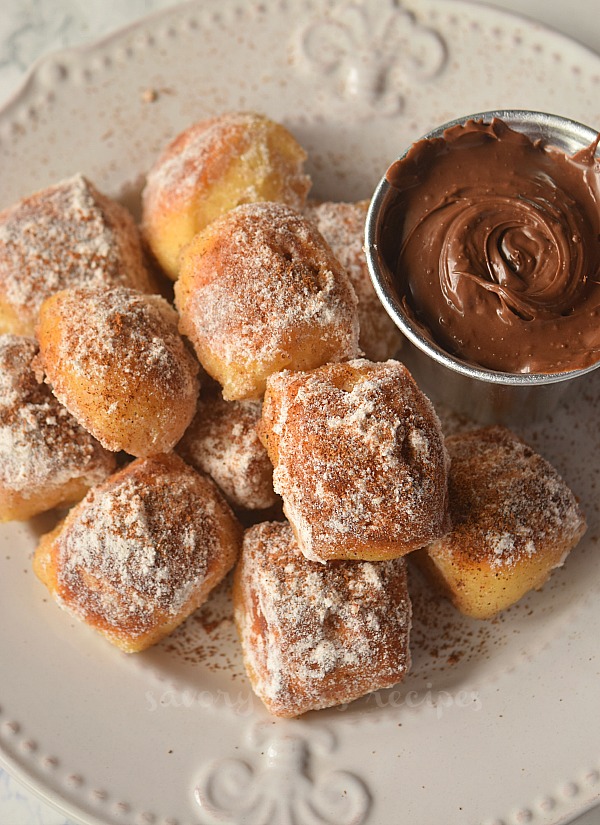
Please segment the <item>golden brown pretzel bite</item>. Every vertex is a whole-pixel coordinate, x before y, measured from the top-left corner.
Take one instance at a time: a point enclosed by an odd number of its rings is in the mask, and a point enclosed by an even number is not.
[[[403,678],[410,667],[409,638],[411,615],[404,558],[380,562],[333,562],[325,566],[306,559],[299,549],[289,524],[265,522],[245,532],[242,555],[234,577],[234,609],[248,676],[254,690],[273,714],[286,717],[295,716],[312,710],[348,702],[374,690],[392,686]]]
[[[194,414],[198,392],[198,363],[177,331],[177,314],[165,299],[122,288],[84,290],[65,290],[47,299],[42,306],[38,326],[40,361],[55,394],[80,423],[108,449],[115,451],[123,450],[135,456],[149,456],[170,450],[182,435]]]
[[[451,436],[446,441],[452,461],[449,478],[449,500],[453,528],[449,533],[415,554],[423,569],[462,612],[476,618],[489,618],[517,601],[529,590],[540,588],[585,532],[585,520],[572,492],[551,465],[506,428],[496,426]]]
[[[102,194],[81,174],[33,194],[0,213],[0,331],[32,335],[41,304],[50,295],[65,288],[125,286],[149,293],[154,291],[153,283],[144,263],[140,236],[132,217],[124,207]]]
[[[311,181],[302,169],[307,154],[285,128],[262,115],[250,112],[231,112],[193,124],[177,136],[165,149],[149,173],[143,195],[143,221],[144,233],[155,256],[168,276],[176,280],[179,267],[179,253],[194,235],[230,209],[240,204],[259,201],[281,201],[297,209],[302,209]]]
[[[114,470],[115,460],[90,434],[83,429],[54,396],[48,386],[37,381],[33,365],[38,349],[37,344],[32,338],[0,334],[0,521],[24,520],[59,505],[70,503],[81,499],[90,487],[102,481]]]
[[[341,364],[329,364],[309,372],[283,372],[269,378],[259,433],[274,465],[274,488],[283,497],[284,511],[294,530],[301,550],[309,558],[323,562],[339,558],[377,560],[402,556],[448,531],[447,488],[448,461],[439,420],[428,398],[420,391],[407,369],[397,361],[375,362],[359,359]]]
[[[267,376],[284,368],[309,369],[327,362],[344,360],[356,356],[358,349],[358,321],[356,296],[346,273],[312,223],[285,205],[273,203],[257,203],[237,207],[199,233],[182,254],[180,276],[175,285],[176,304],[181,316],[180,328],[190,339],[203,366],[223,387],[225,400],[259,399],[264,392]]]
[[[42,537],[34,558],[35,572],[59,604],[126,652],[140,651],[155,643],[169,633],[203,602],[235,563],[241,539],[241,528],[214,484],[188,466],[176,455],[170,454],[135,461],[90,492],[56,529]]]
[[[272,483],[273,468],[267,453],[258,436],[257,425],[260,419],[262,406],[260,401],[224,401],[219,391],[215,390],[210,392],[204,392],[199,400],[195,417],[175,450],[193,467],[206,473],[215,481],[229,502],[235,507],[252,510],[259,510],[271,507],[279,500]]]

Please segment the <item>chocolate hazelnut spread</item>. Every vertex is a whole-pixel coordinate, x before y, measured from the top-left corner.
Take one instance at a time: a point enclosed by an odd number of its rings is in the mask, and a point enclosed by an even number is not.
[[[446,130],[441,138],[421,140],[389,168],[386,179],[397,192],[382,231],[382,251],[395,274],[398,292],[407,311],[429,337],[453,355],[492,370],[514,373],[555,373],[588,367],[600,359],[600,162],[595,157],[598,141],[572,156],[511,129],[496,118],[489,124],[473,120]]]

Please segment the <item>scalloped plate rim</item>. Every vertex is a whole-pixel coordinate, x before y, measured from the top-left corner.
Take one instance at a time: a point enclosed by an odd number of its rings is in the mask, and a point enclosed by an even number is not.
[[[76,63],[94,53],[99,52],[131,34],[159,24],[162,19],[172,16],[179,16],[202,5],[196,0],[186,0],[171,7],[156,10],[135,21],[126,24],[86,44],[54,50],[41,56],[31,65],[15,90],[3,103],[0,109],[0,121],[11,116],[11,110],[18,106],[34,86],[40,74],[48,66],[59,65],[62,61]],[[109,821],[103,817],[99,818],[56,798],[56,792],[40,783],[18,756],[12,757],[0,745],[0,764],[6,766],[19,782],[60,813],[79,820],[86,825],[105,825]],[[567,42],[591,56],[600,59],[594,50],[574,38],[566,36],[554,27],[540,22],[521,12],[513,12],[488,2],[485,9],[507,20],[520,20],[528,27],[533,26],[540,31],[541,36],[547,34]],[[568,803],[557,805],[556,813],[559,819],[552,819],[556,824],[568,821],[564,817],[582,814],[594,808],[600,796],[599,791],[581,807],[560,813],[560,809],[568,807]],[[482,5],[472,0],[451,0],[449,5],[464,5],[474,9]]]

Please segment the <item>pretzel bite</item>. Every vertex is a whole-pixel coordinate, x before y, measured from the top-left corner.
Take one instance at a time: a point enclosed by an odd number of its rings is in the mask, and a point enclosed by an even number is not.
[[[267,376],[284,368],[309,369],[327,362],[345,360],[358,353],[358,322],[356,297],[347,275],[311,222],[285,205],[272,203],[258,203],[239,206],[198,234],[182,254],[180,276],[175,285],[175,301],[181,316],[180,330],[189,337],[203,366],[223,386],[223,397],[227,400],[259,399],[264,392]]]
[[[174,280],[177,276],[179,252],[200,231],[231,208],[243,203],[263,201],[281,201],[297,209],[302,209],[311,183],[302,168],[307,154],[284,127],[257,113],[233,112],[196,123],[177,136],[166,148],[149,173],[142,197],[143,229],[151,249],[167,275]]]
[[[415,554],[414,558],[461,612],[478,619],[489,618],[513,604],[531,589],[539,589],[577,543],[586,529],[585,520],[573,494],[551,465],[506,428],[495,426],[452,436],[446,442],[451,458],[449,481],[449,501],[453,528],[449,533]]]
[[[358,202],[308,202],[303,213],[313,221],[339,261],[348,273],[358,299],[358,313],[360,330],[359,343],[360,348],[368,359],[375,361],[383,361],[397,354],[402,344],[402,336],[377,296],[370,277],[363,248],[364,240],[364,228],[369,202],[366,200]]]
[[[213,483],[188,466],[175,453],[136,460],[89,493],[54,530],[41,538],[34,557],[34,571],[59,604],[126,652],[140,651],[157,642],[173,630],[204,601],[235,563],[241,541],[241,527]]]
[[[272,483],[273,468],[266,451],[258,436],[257,425],[261,416],[262,404],[258,401],[225,402],[218,390],[203,393],[199,400],[195,417],[175,449],[191,466],[210,475],[233,507],[248,510],[262,510],[273,506],[279,500]]]
[[[382,560],[401,556],[444,534],[449,528],[447,508],[447,474],[448,462],[439,420],[429,400],[420,391],[406,368],[397,361],[373,363],[361,358],[348,363],[327,365],[310,372],[283,372],[269,378],[258,432],[274,465],[274,489],[282,495],[284,511],[293,528],[301,550],[308,558],[323,562],[333,559]]]
[[[104,480],[115,468],[114,456],[104,450],[97,441],[82,428],[53,395],[46,385],[37,382],[32,364],[37,352],[37,344],[33,339],[6,334],[0,336],[0,522],[12,520],[24,520],[59,505],[75,502],[82,498],[90,487]]]
[[[123,450],[135,456],[149,456],[170,450],[183,434],[194,414],[199,387],[197,362],[177,331],[177,314],[164,298],[142,294],[125,288],[64,290],[47,299],[41,307],[38,329],[40,348],[39,361],[56,396],[80,423],[109,450]]]
[[[81,175],[76,176],[31,195],[0,213],[0,331],[32,336],[40,307],[45,298],[64,288],[111,286],[121,285],[147,292],[153,292],[151,277],[145,268],[140,237],[132,217],[124,207],[98,192],[91,182]]]
[[[309,711],[352,701],[374,690],[390,687],[402,680],[410,666],[409,640],[411,608],[406,582],[405,559],[398,559],[381,562],[336,562],[326,566],[307,560],[299,550],[293,532],[286,522],[264,522],[245,532],[241,558],[234,575],[234,611],[248,676],[254,690],[273,715],[291,718]]]

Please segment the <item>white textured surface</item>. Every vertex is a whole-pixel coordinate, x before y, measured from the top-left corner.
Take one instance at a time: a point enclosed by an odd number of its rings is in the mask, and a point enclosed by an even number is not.
[[[77,45],[106,34],[116,27],[133,20],[146,12],[174,5],[170,0],[89,0],[85,4],[74,0],[4,0],[0,17],[0,102],[12,96],[28,66],[42,54],[66,46]],[[594,0],[573,0],[568,3],[549,3],[545,0],[497,0],[496,5],[520,11],[554,26],[570,36],[578,38],[589,47],[600,51],[600,20]],[[65,825],[65,818],[38,801],[0,770],[0,824],[5,825]],[[577,820],[578,825],[599,825],[600,817],[596,811]]]

